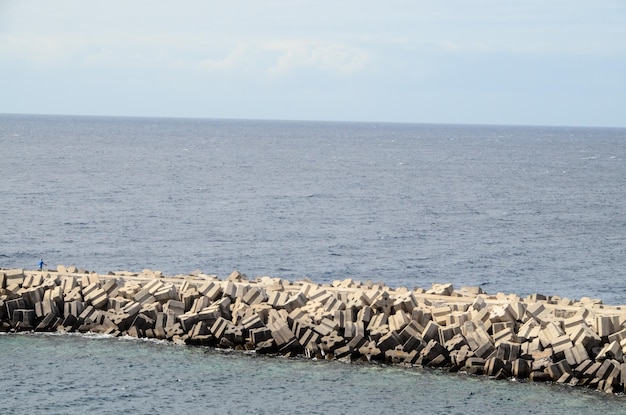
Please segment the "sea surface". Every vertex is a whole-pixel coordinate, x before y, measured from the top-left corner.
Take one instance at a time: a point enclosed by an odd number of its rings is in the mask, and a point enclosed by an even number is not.
[[[190,119],[0,115],[0,267],[34,269],[41,257],[51,269],[62,263],[98,272],[152,269],[168,274],[185,274],[198,269],[224,278],[236,268],[251,278],[262,275],[327,282],[349,278],[398,286],[429,288],[432,283],[451,282],[456,286],[479,286],[488,293],[543,294],[577,299],[586,296],[616,305],[626,304],[626,129],[612,128],[492,126]],[[421,413],[626,413],[624,398],[560,386],[489,380],[432,370],[264,357],[152,342],[91,336],[1,335],[0,340],[0,392],[4,413],[217,413]]]

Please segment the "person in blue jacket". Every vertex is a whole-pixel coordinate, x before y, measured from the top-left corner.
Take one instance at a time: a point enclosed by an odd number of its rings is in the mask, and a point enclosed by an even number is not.
[[[40,259],[39,264],[39,270],[40,272],[43,268],[43,266],[47,266],[46,262],[45,264],[43,260],[44,259]]]

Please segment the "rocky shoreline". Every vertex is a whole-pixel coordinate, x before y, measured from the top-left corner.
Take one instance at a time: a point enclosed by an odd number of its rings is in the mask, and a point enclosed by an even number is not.
[[[578,300],[535,294],[522,298],[512,294],[486,294],[478,287],[465,287],[455,290],[451,284],[435,284],[429,289],[390,288],[380,283],[363,283],[349,279],[328,284],[319,284],[306,280],[292,282],[280,278],[264,277],[250,279],[236,270],[225,280],[199,271],[187,275],[164,276],[158,271],[145,270],[138,274],[126,271],[110,272],[105,275],[60,265],[54,270],[0,269],[0,332],[30,331],[91,332],[169,340],[173,342],[293,356],[302,355],[310,358],[377,361],[400,365],[436,367],[502,379],[513,378],[538,382],[552,382],[622,394],[626,380],[626,306],[607,306],[597,299],[583,298]]]

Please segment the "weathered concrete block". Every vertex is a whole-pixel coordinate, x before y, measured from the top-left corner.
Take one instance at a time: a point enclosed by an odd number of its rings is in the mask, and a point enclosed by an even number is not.
[[[215,301],[221,298],[223,291],[222,286],[217,282],[211,281],[206,283],[199,285],[197,289],[200,294],[208,297],[211,301]],[[251,303],[245,301],[249,304]],[[259,292],[260,295],[260,289]]]
[[[21,287],[23,283],[25,278],[23,269],[9,269],[3,271],[5,288],[9,291],[15,291]]]
[[[623,356],[622,349],[620,345],[617,341],[613,341],[613,342],[606,344],[599,352],[596,357],[596,360],[614,359],[622,361]]]
[[[422,364],[436,367],[443,366],[449,362],[449,351],[435,340],[430,340],[425,347],[420,353],[422,357]]]
[[[495,356],[486,359],[484,366],[484,374],[488,376],[495,376],[499,374],[503,370],[507,372],[505,376],[506,377],[510,376],[510,371],[504,361]]]
[[[392,315],[388,317],[388,324],[391,331],[395,331],[399,332],[403,330],[405,326],[406,326],[412,321],[410,317],[406,312],[402,310],[398,310]]]
[[[431,308],[432,320],[436,323],[441,326],[447,324],[448,318],[452,311],[450,307],[446,305],[442,306]]]
[[[189,332],[195,324],[197,324],[200,320],[198,313],[194,313],[188,312],[178,316],[178,320],[183,331],[185,332]]]
[[[469,357],[465,362],[465,371],[469,374],[482,375],[484,372],[485,359],[477,357]]]
[[[402,341],[398,333],[394,331],[391,331],[379,338],[377,342],[376,347],[384,353],[385,351],[393,349],[398,346],[402,346]]]
[[[242,298],[242,301],[249,305],[258,304],[266,301],[267,297],[264,290],[256,287],[250,287],[249,289]]]
[[[452,283],[444,283],[442,284],[432,284],[432,285],[431,289],[427,290],[426,293],[429,294],[445,296],[451,296],[454,290]]]
[[[85,302],[79,301],[66,301],[64,304],[64,310],[63,315],[66,316],[71,314],[77,317],[78,316],[82,313],[86,306]]]
[[[27,308],[32,309],[36,303],[42,301],[44,294],[44,287],[33,287],[22,291],[21,294]]]
[[[218,317],[218,318],[212,326],[211,331],[213,334],[217,339],[221,339],[223,337],[224,333],[227,328],[231,323],[227,320],[221,317]]]
[[[567,373],[571,373],[572,369],[565,359],[554,364],[548,365],[545,370],[549,377],[554,381],[556,381],[561,378],[563,374]]]
[[[259,327],[257,328],[253,328],[249,330],[249,337],[251,342],[255,345],[257,345],[272,338],[272,333],[270,329],[266,327]]]
[[[443,345],[458,334],[461,334],[461,328],[457,326],[453,326],[451,327],[439,327],[438,331],[439,333],[439,338],[434,340],[436,340],[441,344]]]
[[[184,314],[185,310],[185,305],[183,302],[174,300],[168,300],[163,307],[163,312],[178,315]]]
[[[371,307],[367,306],[360,309],[357,314],[357,321],[363,322],[366,326],[369,325],[369,324],[371,320],[374,316],[374,311]]]
[[[163,303],[169,300],[175,300],[179,298],[179,296],[176,287],[172,284],[165,284],[158,290],[153,293],[153,296],[156,301]]]
[[[12,314],[12,318],[11,322],[13,326],[19,330],[30,330],[35,328],[35,322],[36,320],[35,311],[31,309],[15,309]]]
[[[280,348],[296,339],[295,335],[289,328],[286,322],[276,321],[272,322],[268,322],[267,327],[271,332],[272,337],[274,340],[277,347]]]
[[[242,319],[240,323],[245,329],[249,330],[266,327],[265,326],[265,325],[261,318],[258,314],[251,314],[251,315],[247,317]],[[265,340],[267,339],[262,339]]]
[[[598,316],[596,319],[596,328],[597,334],[601,337],[605,337],[610,335],[617,331],[613,324],[613,320],[612,316]]]
[[[300,292],[286,300],[284,304],[284,309],[288,312],[286,313],[290,313],[299,308],[303,307],[307,303],[307,299],[304,293]]]
[[[439,330],[441,326],[433,321],[429,321],[424,330],[422,333],[422,337],[424,341],[429,342],[432,340],[439,340]]]
[[[245,336],[247,332],[242,326],[232,325],[232,324],[226,327],[223,337],[227,339],[234,345],[240,345],[244,343]]]
[[[127,315],[133,316],[139,313],[141,309],[142,305],[140,303],[133,301],[131,301],[122,308],[122,313],[129,314]]]
[[[374,341],[370,341],[359,348],[358,351],[365,359],[369,361],[377,359],[382,357],[382,353],[380,349],[378,349]]]
[[[509,322],[509,321],[513,322],[518,318],[510,304],[507,304],[502,305],[493,307],[490,312],[489,319],[492,323],[501,322]]]
[[[466,347],[469,351],[469,347],[465,338],[459,331],[457,334],[456,334],[451,338],[447,340],[443,344],[445,348],[451,352],[456,350],[460,350],[461,348]]]
[[[10,300],[5,300],[6,314],[12,318],[13,314],[13,312],[17,309],[26,309],[26,303],[22,297]]]
[[[608,336],[608,340],[609,342],[613,342],[615,341],[619,343],[626,339],[626,329],[622,328],[621,330],[615,332]]]
[[[530,375],[531,371],[531,367],[527,360],[521,359],[517,359],[512,362],[512,374],[515,378],[522,379],[527,379]]]
[[[63,320],[56,315],[52,313],[46,315],[36,327],[34,331],[52,331],[56,330],[58,326]]]

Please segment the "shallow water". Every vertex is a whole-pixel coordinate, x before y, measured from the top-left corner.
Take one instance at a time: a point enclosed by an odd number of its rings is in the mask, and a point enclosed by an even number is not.
[[[168,343],[98,336],[37,335],[0,335],[3,364],[0,368],[0,385],[4,414],[49,413],[67,414],[166,413],[204,413],[261,414],[284,413],[298,414],[429,413],[433,414],[504,413],[558,414],[585,413],[626,414],[626,402],[622,396],[610,396],[597,392],[563,386],[491,380],[487,378],[420,368],[401,368],[377,364],[351,363],[259,356],[237,352],[224,352],[202,347],[179,346]]]

